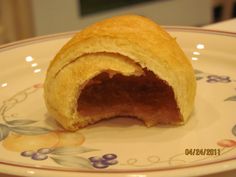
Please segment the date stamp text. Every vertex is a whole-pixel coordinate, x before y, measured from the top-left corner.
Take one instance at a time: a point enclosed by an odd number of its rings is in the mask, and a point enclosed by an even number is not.
[[[203,149],[195,148],[197,149],[193,148],[186,148],[185,151],[185,155],[192,156],[196,155],[197,156],[217,156],[221,155],[221,149],[215,148],[209,149],[211,148],[201,148]]]

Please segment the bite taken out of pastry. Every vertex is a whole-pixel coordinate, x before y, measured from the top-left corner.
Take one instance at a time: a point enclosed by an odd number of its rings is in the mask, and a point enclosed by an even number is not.
[[[148,127],[160,124],[172,124],[176,125],[185,123],[190,116],[194,106],[194,100],[196,92],[196,82],[193,69],[189,60],[179,46],[174,38],[158,25],[149,19],[141,16],[133,15],[124,15],[110,18],[94,24],[86,28],[78,33],[67,43],[62,48],[51,62],[48,69],[44,86],[44,95],[46,104],[49,114],[59,122],[65,129],[73,131],[104,119],[114,118],[118,116],[135,117],[143,121]]]

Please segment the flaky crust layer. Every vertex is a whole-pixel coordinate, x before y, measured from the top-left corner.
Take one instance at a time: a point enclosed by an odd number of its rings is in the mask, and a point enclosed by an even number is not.
[[[193,69],[190,62],[181,49],[174,38],[173,38],[162,28],[152,21],[144,17],[135,15],[127,15],[123,16],[119,16],[104,20],[88,27],[78,33],[66,44],[62,48],[51,62],[48,70],[44,86],[45,100],[49,113],[68,130],[75,130],[94,122],[88,117],[84,117],[79,114],[77,110],[77,100],[84,85],[92,78],[102,72],[108,70],[116,71],[125,75],[138,75],[142,74],[142,69],[146,68],[151,71],[157,76],[168,84],[173,89],[178,108],[180,109],[182,123],[186,122],[193,109],[194,103],[194,99],[196,92],[196,83]]]

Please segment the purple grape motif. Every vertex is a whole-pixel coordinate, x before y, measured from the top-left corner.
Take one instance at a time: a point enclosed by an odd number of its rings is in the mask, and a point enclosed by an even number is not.
[[[25,151],[21,152],[21,156],[27,157],[31,157],[31,159],[36,160],[46,160],[48,157],[47,153],[48,154],[50,154],[52,151],[52,149],[48,148],[42,148],[38,149],[35,153],[35,151]]]
[[[21,152],[21,155],[25,157],[32,157],[32,155],[36,152],[32,151],[25,151]]]
[[[88,158],[90,161],[93,167],[96,168],[100,169],[107,168],[111,165],[114,165],[118,163],[118,160],[116,160],[117,156],[116,154],[105,154],[101,157],[99,156],[95,156]]]
[[[212,75],[208,75],[207,78],[207,82],[210,83],[217,83],[215,82],[227,83],[231,82],[230,77],[228,76],[224,76]]]
[[[91,157],[89,158],[90,162],[100,162],[104,160],[102,157],[96,156]]]
[[[110,159],[112,160],[106,160],[102,163],[109,165],[114,165],[118,163],[119,162],[115,159]]]
[[[92,163],[93,167],[101,169],[109,167],[109,165],[104,163],[102,162],[104,161],[99,161],[101,162],[96,162]]]
[[[235,124],[232,129],[232,133],[235,137],[236,135],[236,124]]]
[[[46,160],[48,157],[46,154],[36,153],[34,153],[31,158],[34,160]]]
[[[113,154],[107,154],[103,155],[103,158],[107,160],[112,160],[117,158],[117,155]]]

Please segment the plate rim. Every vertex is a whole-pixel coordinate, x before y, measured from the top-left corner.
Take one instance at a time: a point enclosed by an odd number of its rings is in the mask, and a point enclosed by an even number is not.
[[[76,31],[71,31],[58,33],[45,35],[33,37],[12,42],[5,44],[0,45],[0,52],[14,48],[18,46],[22,46],[30,44],[36,42],[41,42],[49,40],[54,39],[62,38],[71,37],[75,34],[79,32],[81,30],[74,30]],[[160,26],[162,27],[169,32],[173,31],[176,32],[191,32],[207,34],[224,36],[235,37],[236,37],[236,32],[225,31],[223,30],[208,29],[199,27],[181,26]]]
[[[121,169],[101,170],[89,170],[74,168],[65,168],[47,166],[39,165],[33,165],[23,164],[23,165],[15,163],[7,162],[5,162],[0,159],[0,164],[8,166],[12,166],[20,168],[27,168],[31,169],[48,171],[65,172],[71,172],[90,173],[94,173],[107,174],[111,173],[118,174],[122,174],[141,173],[146,173],[161,172],[165,172],[179,170],[184,170],[194,168],[204,167],[214,165],[218,165],[225,162],[229,162],[230,163],[236,160],[236,155],[235,157],[214,161],[204,163],[200,163],[189,165],[183,165],[171,167],[154,168],[146,169],[136,169],[128,170],[124,169],[120,170]],[[229,170],[231,169],[235,169],[233,168],[229,168]]]
[[[68,168],[51,167],[34,165],[23,165],[6,162],[5,162],[0,159],[0,164],[8,166],[12,166],[22,168],[28,168],[36,170],[42,170],[46,172],[48,171],[65,172],[69,172],[92,173],[100,173],[104,174],[115,173],[121,174],[130,173],[155,173],[166,171],[185,170],[196,167],[198,168],[203,166],[204,167],[212,165],[217,165],[221,163],[228,162],[230,163],[236,160],[236,156],[229,158],[205,163],[189,165],[185,165],[172,167],[157,168],[149,169],[121,170],[115,170],[99,171]],[[0,52],[6,51],[20,46],[25,46],[39,42],[49,41],[55,39],[59,39],[71,37],[76,33],[80,31],[70,31],[68,32],[59,33],[53,34],[40,36],[22,40],[6,44],[0,46]],[[236,32],[230,32],[226,31],[218,30],[207,29],[194,27],[172,26],[162,26],[169,32],[190,32],[207,34],[224,36],[235,37],[236,37]],[[221,170],[217,169],[220,171],[224,171],[232,169],[235,169],[236,165],[234,168],[232,164],[231,169]]]

